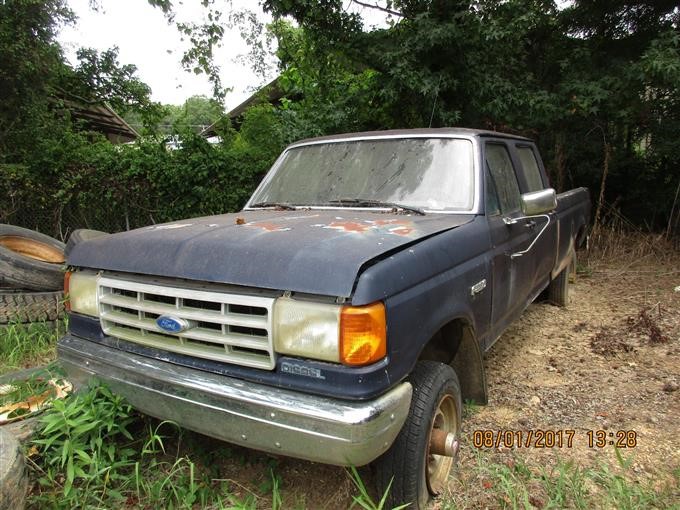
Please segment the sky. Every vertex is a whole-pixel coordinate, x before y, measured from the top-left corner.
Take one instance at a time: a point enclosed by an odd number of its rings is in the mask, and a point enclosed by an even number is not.
[[[102,51],[115,46],[119,47],[119,64],[135,64],[138,77],[151,87],[153,100],[166,104],[183,104],[186,99],[194,95],[212,96],[212,87],[204,74],[198,75],[184,71],[180,61],[187,44],[182,42],[175,26],[168,23],[160,9],[151,7],[146,0],[100,0],[98,11],[91,10],[89,0],[68,0],[68,4],[78,17],[76,25],[63,27],[58,38],[71,64],[76,63],[76,50],[80,47],[90,47]],[[265,77],[256,76],[246,63],[239,62],[239,57],[247,54],[249,48],[236,29],[225,33],[221,47],[216,52],[216,62],[221,69],[222,85],[234,89],[224,98],[227,111],[235,107],[248,97],[258,88],[276,76],[276,66],[273,58],[268,67],[269,71]],[[202,22],[203,10],[198,0],[174,1],[178,21]],[[226,13],[229,2],[234,10],[249,9],[257,13],[260,21],[267,23],[272,19],[263,13],[256,0],[224,0]],[[385,24],[384,17],[378,11],[362,8],[348,0],[348,9],[362,12],[366,23],[372,26]]]
[[[187,72],[181,66],[180,61],[187,44],[182,42],[175,26],[168,23],[160,9],[152,7],[144,0],[101,0],[98,12],[91,10],[88,0],[68,0],[68,4],[78,17],[75,25],[62,28],[58,40],[64,48],[68,59],[74,64],[76,50],[80,47],[91,47],[101,51],[115,46],[119,47],[119,64],[135,64],[139,78],[151,87],[153,100],[166,104],[181,104],[192,95],[212,96],[212,88],[206,76]],[[252,72],[248,65],[237,62],[238,57],[247,53],[249,48],[235,29],[225,33],[222,45],[216,52],[216,61],[220,67],[223,86],[232,87],[233,91],[226,96],[225,102],[227,109],[233,108],[249,96],[253,90],[266,82]],[[200,22],[203,11],[198,0],[186,0],[183,6],[176,2],[177,20]],[[255,2],[246,0],[232,0],[232,8],[255,8],[261,20],[270,21]],[[275,66],[271,66],[268,78],[274,78],[276,71]]]

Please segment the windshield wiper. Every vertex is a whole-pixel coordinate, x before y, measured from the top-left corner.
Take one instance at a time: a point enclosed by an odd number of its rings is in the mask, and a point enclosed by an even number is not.
[[[296,207],[290,204],[281,202],[270,202],[266,201],[264,202],[260,202],[250,205],[250,207],[255,208],[260,208],[271,207],[280,208],[286,210],[296,210]]]
[[[420,215],[425,215],[426,213],[421,209],[416,207],[390,202],[369,199],[355,198],[342,198],[335,200],[329,200],[328,203],[333,204],[348,205],[354,207],[388,207],[399,210],[411,212]]]

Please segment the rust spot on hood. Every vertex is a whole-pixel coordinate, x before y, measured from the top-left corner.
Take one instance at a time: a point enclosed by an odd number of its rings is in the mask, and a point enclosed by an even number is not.
[[[416,231],[413,222],[409,220],[397,219],[388,219],[384,220],[374,220],[334,221],[325,225],[317,225],[323,228],[336,230],[351,233],[367,233],[392,234],[402,236],[407,236]]]
[[[293,230],[291,228],[278,224],[271,222],[259,221],[261,222],[253,222],[245,223],[245,226],[249,227],[253,227],[261,229],[267,232],[280,232]]]

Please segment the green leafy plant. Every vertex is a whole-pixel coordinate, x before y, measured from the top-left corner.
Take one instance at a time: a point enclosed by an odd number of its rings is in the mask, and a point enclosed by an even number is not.
[[[40,419],[42,428],[37,439],[32,442],[37,446],[45,467],[44,475],[39,481],[42,486],[62,486],[64,498],[74,495],[73,488],[76,481],[89,487],[94,492],[105,493],[110,482],[118,477],[120,468],[131,465],[134,452],[130,447],[118,447],[112,441],[121,436],[129,440],[133,439],[128,429],[133,420],[132,409],[121,397],[113,395],[108,389],[102,386],[98,386],[90,391],[75,396],[65,401],[59,400],[55,401],[52,408]],[[93,486],[100,486],[99,491]]]
[[[229,508],[255,508],[259,497],[253,492],[240,499],[229,492],[229,484],[212,477],[210,470],[198,464],[187,455],[180,455],[179,440],[183,432],[175,423],[168,421],[158,423],[135,414],[127,403],[104,386],[95,385],[87,390],[59,402],[41,418],[41,426],[29,449],[29,464],[35,484],[29,501],[35,506],[65,509],[78,508],[118,508],[126,505],[143,508],[189,509],[198,508],[223,507],[222,501],[230,501]],[[281,508],[280,477],[271,469],[271,482],[266,490],[271,492],[273,510]],[[171,455],[167,443],[172,440],[175,453]]]

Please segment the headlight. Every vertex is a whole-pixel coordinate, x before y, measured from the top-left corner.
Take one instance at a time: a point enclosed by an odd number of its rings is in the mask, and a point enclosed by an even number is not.
[[[386,354],[386,330],[384,305],[380,303],[357,307],[301,301],[288,298],[281,298],[276,301],[274,309],[274,332],[275,350],[279,353],[353,365],[365,365],[382,359]]]
[[[274,311],[274,328],[275,350],[280,353],[335,362],[339,362],[339,351],[338,347],[340,306],[329,304],[315,303],[295,300],[288,298],[281,298],[276,301]]]
[[[97,294],[97,273],[83,271],[81,272],[67,272],[65,278],[65,293],[68,300],[67,308],[72,311],[82,314],[98,317]]]

